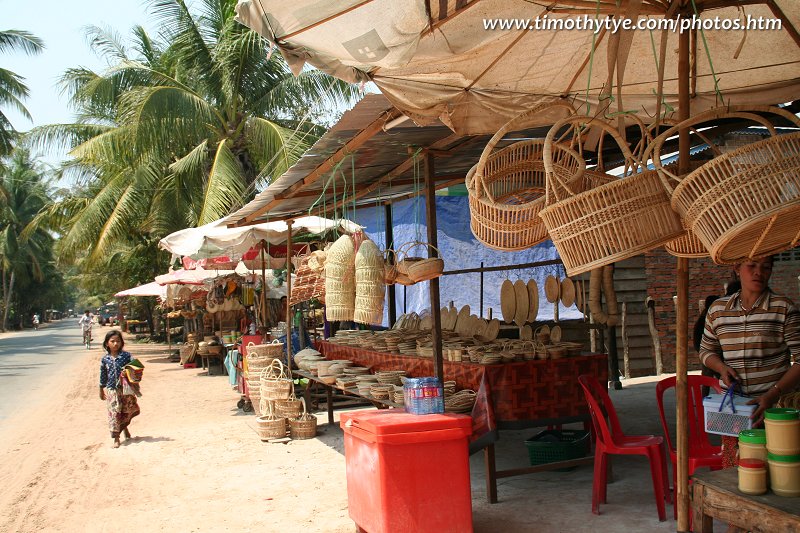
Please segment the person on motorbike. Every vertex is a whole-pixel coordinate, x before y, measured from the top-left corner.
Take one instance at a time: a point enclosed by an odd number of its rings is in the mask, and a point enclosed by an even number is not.
[[[40,321],[39,316],[38,314],[34,314],[32,320],[34,330],[38,330],[39,325]]]

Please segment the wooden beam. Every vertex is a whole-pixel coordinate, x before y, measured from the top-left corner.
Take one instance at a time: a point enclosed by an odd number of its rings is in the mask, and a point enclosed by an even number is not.
[[[353,153],[382,129],[386,122],[398,117],[402,114],[399,110],[393,108],[383,113],[371,123],[352,138],[343,146],[319,165],[310,173],[306,177],[291,185],[276,195],[275,198],[255,211],[236,222],[235,226],[247,225],[277,205],[283,200],[292,197],[304,188],[320,179],[323,175],[331,170],[348,155]]]
[[[434,181],[435,170],[434,165],[434,156],[430,153],[424,153],[424,168],[427,236],[429,245],[428,252],[428,257],[438,257],[437,249],[438,245],[437,231],[436,204]],[[431,329],[433,354],[434,374],[443,385],[444,381],[442,339],[440,308],[440,300],[439,281],[438,277],[429,280],[429,294],[432,323]]]
[[[394,179],[390,182],[392,187],[397,186],[411,185],[415,183],[415,180],[411,178],[401,178],[399,179]],[[304,191],[296,193],[293,198],[312,197],[316,197],[320,196],[320,191]],[[439,182],[444,181],[451,182],[458,176],[455,174],[443,174],[435,177],[436,181]],[[364,194],[357,196],[358,199],[366,195]]]
[[[792,24],[790,20],[786,16],[781,8],[777,6],[774,0],[768,0],[767,4],[774,16],[781,21],[783,31],[786,31],[795,42],[798,48],[800,48],[800,34],[796,28]]]

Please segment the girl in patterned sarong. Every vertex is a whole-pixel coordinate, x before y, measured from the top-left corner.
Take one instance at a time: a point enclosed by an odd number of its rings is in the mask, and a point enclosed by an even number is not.
[[[99,397],[106,402],[108,413],[108,422],[113,442],[112,448],[118,448],[120,444],[120,434],[124,435],[126,440],[132,438],[128,428],[132,419],[140,413],[136,395],[132,394],[123,394],[123,389],[120,377],[124,367],[131,362],[132,357],[129,352],[123,351],[124,343],[121,333],[117,330],[112,330],[107,333],[103,342],[103,348],[107,351],[101,361],[100,370]]]

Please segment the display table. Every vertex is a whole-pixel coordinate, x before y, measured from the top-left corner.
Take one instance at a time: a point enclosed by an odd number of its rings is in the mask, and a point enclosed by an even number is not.
[[[713,518],[741,528],[745,531],[763,531],[767,532],[790,531],[800,531],[800,498],[781,497],[771,492],[758,496],[747,495],[738,491],[738,468],[730,468],[722,470],[696,473],[693,475],[692,500],[694,530],[704,533],[713,533]]]
[[[603,354],[587,354],[554,360],[535,360],[489,365],[444,361],[444,379],[455,381],[458,389],[472,389],[478,393],[471,415],[473,421],[470,454],[484,449],[488,500],[492,503],[497,502],[496,479],[591,462],[591,458],[574,459],[568,464],[554,463],[498,472],[495,468],[494,444],[499,438],[498,429],[517,429],[582,422],[588,426],[590,417],[586,400],[577,379],[580,374],[594,375],[602,383],[608,380],[607,356]],[[356,365],[370,367],[372,371],[404,369],[411,377],[434,376],[433,359],[424,357],[392,354],[336,344],[328,341],[319,341],[317,349],[329,359],[350,359]]]

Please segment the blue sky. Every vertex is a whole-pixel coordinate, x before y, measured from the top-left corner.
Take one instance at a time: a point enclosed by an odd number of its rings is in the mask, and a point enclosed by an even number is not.
[[[44,41],[46,48],[43,53],[33,56],[7,53],[0,55],[0,67],[10,70],[26,78],[25,82],[30,90],[30,97],[24,102],[33,119],[32,123],[11,109],[3,109],[17,130],[26,131],[35,125],[72,122],[72,112],[67,108],[66,98],[60,94],[56,83],[64,71],[71,67],[81,66],[102,70],[105,65],[91,50],[85,38],[83,28],[90,25],[110,28],[127,40],[131,28],[135,25],[142,25],[153,35],[155,27],[147,13],[147,2],[142,0],[36,0],[0,0],[0,30],[16,29],[29,31]],[[54,163],[65,158],[65,153],[48,153],[44,160]]]

